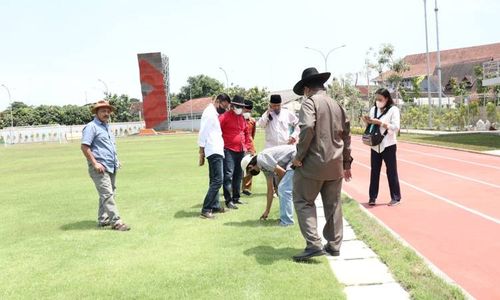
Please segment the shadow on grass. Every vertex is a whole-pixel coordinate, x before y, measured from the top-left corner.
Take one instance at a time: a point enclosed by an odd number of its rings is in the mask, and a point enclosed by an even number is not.
[[[85,221],[80,221],[63,225],[59,228],[64,231],[75,230],[90,230],[97,229],[97,225],[95,221],[87,220],[83,220]]]
[[[255,256],[257,262],[262,265],[270,265],[276,262],[281,260],[292,261],[292,256],[300,253],[303,249],[297,249],[288,247],[284,248],[276,248],[269,246],[258,246],[256,247],[248,249],[243,252],[246,256]],[[315,259],[311,259],[300,263],[312,264],[316,264],[321,263]]]
[[[200,213],[199,211],[190,211],[182,210],[177,212],[176,212],[174,216],[176,218],[188,218],[199,217]]]
[[[202,208],[203,206],[203,204],[197,204],[195,205],[194,205],[190,208]]]
[[[278,227],[279,220],[277,219],[260,220],[256,219],[258,220],[249,220],[238,222],[228,222],[224,223],[225,226],[246,227]]]

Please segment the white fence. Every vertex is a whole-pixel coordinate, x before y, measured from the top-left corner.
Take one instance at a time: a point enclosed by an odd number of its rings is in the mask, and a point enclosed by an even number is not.
[[[191,130],[195,131],[199,131],[200,127],[201,120],[199,119],[196,119],[192,120],[181,120],[171,121],[170,128],[171,126],[171,130],[182,130],[191,131]]]
[[[0,142],[7,144],[21,144],[36,143],[57,142],[61,143],[81,139],[83,129],[85,125],[62,126],[60,125],[50,125],[48,126],[22,127],[6,128],[0,130]],[[117,138],[139,133],[141,129],[145,127],[145,122],[128,122],[126,123],[111,123],[110,126],[112,131]]]

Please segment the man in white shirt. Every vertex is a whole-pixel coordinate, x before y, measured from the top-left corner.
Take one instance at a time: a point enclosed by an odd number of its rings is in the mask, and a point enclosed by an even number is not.
[[[257,123],[258,127],[265,128],[265,144],[264,148],[268,148],[288,144],[296,144],[300,131],[298,124],[298,119],[295,114],[286,109],[282,109],[282,101],[281,96],[276,94],[277,95],[271,95],[269,108],[262,116]]]
[[[213,213],[224,213],[224,208],[220,206],[219,199],[219,191],[222,185],[223,181],[224,140],[223,142],[222,133],[219,120],[219,115],[225,112],[229,106],[230,102],[230,98],[227,94],[223,93],[217,96],[215,100],[206,107],[202,115],[198,140],[199,150],[199,165],[203,167],[206,157],[209,164],[209,188],[205,197],[200,217],[208,219],[214,219]]]
[[[280,94],[274,94],[270,96],[270,102],[268,110],[264,113],[258,121],[257,126],[265,129],[265,142],[264,149],[284,145],[296,145],[300,131],[298,124],[298,117],[287,109],[282,109],[282,100]],[[276,191],[277,189],[277,178],[273,177],[273,186]],[[265,177],[272,176],[272,174],[267,174]],[[269,189],[269,184],[267,194],[271,192]],[[275,191],[271,193],[274,194]]]

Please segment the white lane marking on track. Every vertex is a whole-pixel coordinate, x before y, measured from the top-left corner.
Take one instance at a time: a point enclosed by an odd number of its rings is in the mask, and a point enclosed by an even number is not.
[[[399,147],[398,150],[410,152],[415,153],[422,155],[440,158],[449,160],[456,161],[469,164],[475,165],[483,167],[491,168],[496,170],[500,170],[500,167],[479,163],[469,161],[445,156],[427,153],[419,151],[412,150],[406,149],[402,149],[402,147]]]
[[[475,182],[481,184],[500,189],[500,185],[498,185],[483,181],[475,179],[470,177],[464,176],[450,172],[449,172],[431,167],[418,163],[398,158],[397,161],[401,161],[418,166],[432,170],[438,172],[463,179]]]
[[[438,172],[452,176],[471,181],[481,184],[500,189],[500,185],[495,184],[480,180],[465,176],[450,172],[431,167],[426,165],[411,161],[400,158],[398,158],[397,161],[401,161],[410,164],[429,169]],[[354,149],[362,151],[363,149],[356,147],[354,147]]]
[[[462,209],[468,212],[478,216],[495,223],[500,225],[500,220],[480,212],[453,201],[446,198],[433,193],[418,187],[405,181],[400,179],[399,181],[404,184],[417,190],[449,204]],[[357,164],[368,169],[371,169],[371,167],[367,165],[355,161],[353,162]],[[383,173],[382,173],[385,177],[387,175]]]

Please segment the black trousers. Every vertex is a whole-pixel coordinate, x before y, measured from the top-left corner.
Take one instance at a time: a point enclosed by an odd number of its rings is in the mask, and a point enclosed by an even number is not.
[[[218,154],[212,154],[207,158],[209,165],[209,188],[206,195],[204,199],[203,205],[202,212],[210,212],[214,209],[220,208],[219,199],[219,191],[223,183],[223,176],[224,178],[223,169],[223,162],[224,158]]]
[[[392,146],[386,147],[382,153],[375,152],[372,148],[371,153],[371,171],[369,193],[369,199],[377,199],[379,188],[380,170],[381,172],[382,161],[384,161],[386,166],[386,172],[390,190],[391,200],[400,201],[401,199],[401,195],[399,182],[397,168],[397,163],[396,154],[397,146],[393,144]]]
[[[224,158],[223,169],[224,173],[223,184],[223,193],[226,203],[232,201],[236,201],[240,199],[240,191],[243,174],[241,167],[241,160],[243,159],[245,152],[235,152],[231,150],[225,148],[224,153],[225,157]]]

